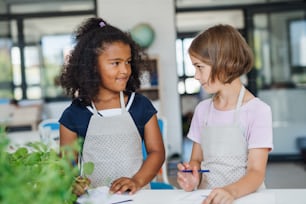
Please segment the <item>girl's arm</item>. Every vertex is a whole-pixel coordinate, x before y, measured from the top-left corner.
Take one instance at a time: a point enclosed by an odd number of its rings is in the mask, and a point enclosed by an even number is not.
[[[70,130],[61,124],[60,125],[60,148],[64,147],[65,146],[73,146],[77,140],[77,134],[74,132]],[[77,161],[77,152],[76,154],[75,161]],[[61,154],[66,153],[61,151]]]
[[[218,202],[218,200],[226,200],[230,202],[236,199],[256,191],[264,181],[266,171],[266,167],[268,158],[269,148],[255,148],[249,150],[248,159],[247,170],[246,175],[234,183],[221,188],[217,188],[213,190],[204,202],[204,204],[208,204],[212,202],[212,199],[214,202]]]
[[[159,128],[157,117],[156,115],[153,115],[150,120],[146,123],[144,131],[144,142],[146,147],[147,153],[147,157],[139,171],[131,178],[137,182],[139,187],[142,187],[149,183],[157,174],[165,160],[165,150],[163,140],[160,129]]]
[[[247,171],[245,176],[244,176],[239,180],[235,183],[232,184],[225,187],[224,187],[235,199],[253,192],[257,190],[264,181],[265,176],[268,157],[269,149],[267,148],[255,148],[249,150],[247,167]]]
[[[77,134],[74,132],[70,130],[61,124],[60,125],[60,146],[69,145],[73,144],[77,139]]]
[[[202,168],[201,167],[201,163],[203,160],[203,154],[201,145],[195,142],[193,144],[191,156],[190,161],[189,163],[192,168],[196,167],[198,169]]]

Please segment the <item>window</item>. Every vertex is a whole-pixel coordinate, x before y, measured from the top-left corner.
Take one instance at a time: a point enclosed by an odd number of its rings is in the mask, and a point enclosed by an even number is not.
[[[177,66],[177,72],[179,77],[178,90],[179,94],[183,95],[188,94],[194,94],[199,93],[200,89],[200,83],[195,79],[194,78],[195,70],[188,55],[188,49],[193,39],[194,38],[188,37],[184,38],[180,38],[176,40]]]
[[[290,55],[292,71],[295,72],[303,72],[304,68],[306,71],[306,19],[297,19],[295,20],[290,20],[289,23],[289,37]]]
[[[44,92],[44,98],[53,98],[62,95],[62,89],[57,85],[56,79],[60,73],[61,68],[64,63],[65,59],[73,47],[74,43],[71,35],[46,35],[48,36],[43,36],[41,41],[42,46],[43,64],[41,72],[41,76],[42,80],[41,84],[43,88]]]
[[[9,39],[4,38],[0,39],[0,85],[0,99],[3,98],[11,98],[12,96],[12,86],[11,79],[12,81],[11,62],[11,58],[10,51],[12,44],[11,40]]]
[[[25,78],[26,84],[28,87],[27,91],[27,95],[29,99],[39,99],[41,96],[40,81],[40,72],[39,53],[39,49],[35,46],[26,46],[24,50],[25,58]],[[13,83],[15,87],[14,90],[14,98],[18,100],[22,99],[22,92],[21,88],[22,84],[22,75],[21,71],[20,54],[20,49],[17,47],[13,47],[11,51],[12,60],[13,76]]]
[[[59,74],[66,56],[73,45],[71,37],[71,34],[82,21],[86,18],[96,16],[95,0],[88,0],[76,1],[66,0],[61,3],[47,0],[42,2],[36,1],[24,3],[18,2],[3,2],[0,9],[3,14],[0,21],[0,98],[6,98],[19,100],[34,99],[57,100],[67,99],[63,96],[61,87],[57,85],[55,79]]]

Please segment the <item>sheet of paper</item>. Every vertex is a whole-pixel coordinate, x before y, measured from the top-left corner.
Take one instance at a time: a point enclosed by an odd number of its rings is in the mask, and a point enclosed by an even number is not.
[[[271,192],[262,192],[258,191],[260,192],[253,193],[235,200],[234,204],[246,204],[244,203],[253,204],[276,204],[276,198],[275,193]]]
[[[88,194],[89,192],[89,195],[85,194],[78,198],[77,203],[82,204],[88,204],[86,203],[95,204],[112,204],[120,202],[124,203],[125,204],[132,204],[134,195],[124,194],[109,194],[109,188],[104,186],[94,189],[89,189]],[[127,202],[122,202],[123,201],[127,201]],[[132,200],[130,201],[127,200]]]
[[[208,196],[209,192],[201,190],[196,190],[198,191],[186,192],[182,193],[182,195],[178,197],[178,202],[181,203],[188,203],[197,204],[201,204],[204,199]]]
[[[276,204],[276,200],[275,195],[273,192],[262,192],[258,191],[260,192],[253,193],[246,196],[240,198],[234,201],[234,204]],[[198,191],[186,192],[182,193],[182,195],[178,197],[178,203],[183,204],[188,203],[197,204],[201,204],[206,197],[207,197],[209,193],[210,192],[201,190],[196,190]]]

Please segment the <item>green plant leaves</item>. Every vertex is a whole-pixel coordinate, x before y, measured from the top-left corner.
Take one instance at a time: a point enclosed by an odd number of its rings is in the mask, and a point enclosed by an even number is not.
[[[56,203],[71,204],[76,200],[76,196],[72,192],[72,184],[75,178],[79,173],[77,166],[72,166],[70,162],[65,158],[60,157],[55,151],[49,149],[45,144],[37,142],[28,144],[26,147],[21,147],[12,153],[7,152],[8,139],[4,134],[0,134],[0,203],[11,203],[52,204]],[[73,155],[76,150],[72,148],[67,151],[67,155]],[[91,168],[89,164],[88,172]]]
[[[90,175],[91,175],[94,169],[94,163],[92,162],[87,162],[83,164],[83,171],[85,172],[83,172],[85,176]]]

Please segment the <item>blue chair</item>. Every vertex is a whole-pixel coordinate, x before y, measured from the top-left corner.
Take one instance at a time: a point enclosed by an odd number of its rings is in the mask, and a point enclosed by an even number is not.
[[[166,120],[163,118],[158,118],[158,124],[160,128],[162,134],[166,152],[166,159],[161,168],[162,178],[163,182],[161,182],[154,180],[150,182],[150,186],[152,190],[163,189],[174,189],[176,188],[172,185],[170,183],[168,179],[167,166],[167,159],[168,153],[167,146],[168,148],[167,139],[166,124]],[[147,155],[147,152],[143,141],[142,150],[143,154],[143,158],[146,159]]]

